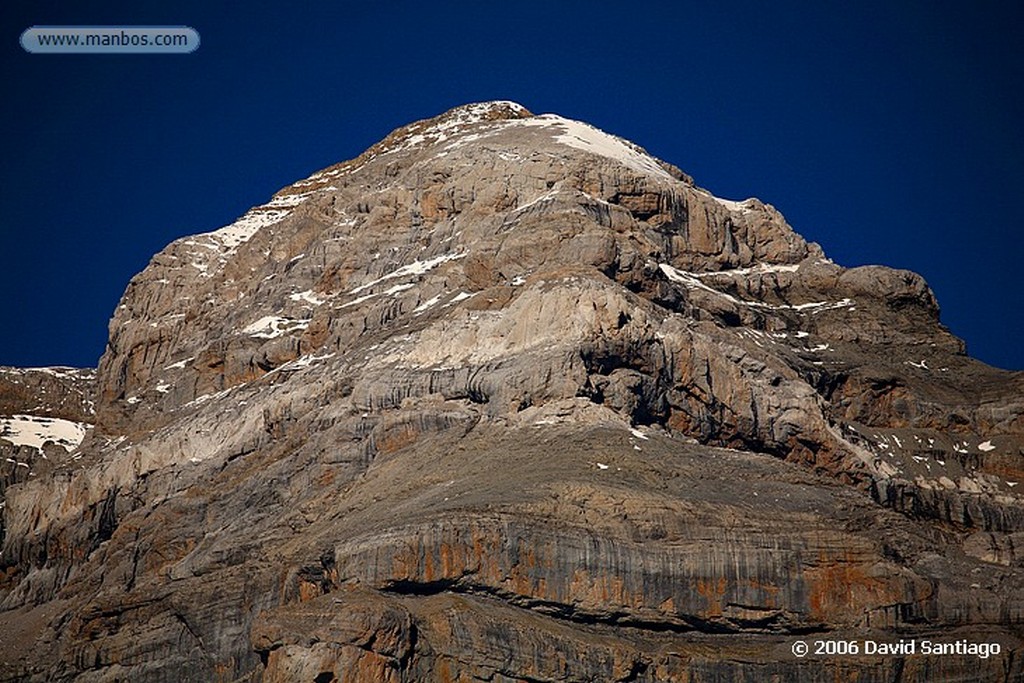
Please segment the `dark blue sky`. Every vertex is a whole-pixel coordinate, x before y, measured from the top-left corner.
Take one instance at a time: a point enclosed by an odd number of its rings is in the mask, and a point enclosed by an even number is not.
[[[851,3],[785,2],[519,2],[232,3],[232,12],[208,2],[107,2],[88,10],[45,1],[3,3],[0,113],[0,235],[2,239],[0,365],[95,364],[104,347],[107,321],[130,277],[174,237],[219,228],[295,179],[355,155],[399,125],[472,101],[512,98],[537,113],[556,112],[631,139],[694,176],[698,184],[725,198],[758,197],[778,207],[801,234],[822,244],[829,256],[844,266],[877,263],[920,271],[938,294],[944,323],[968,342],[969,353],[997,366],[1024,370],[1024,289],[1017,280],[1024,249],[1018,203],[1024,183],[1024,6],[1020,2],[870,1]],[[28,55],[17,42],[28,25],[190,25],[199,31],[203,44],[193,55]]]

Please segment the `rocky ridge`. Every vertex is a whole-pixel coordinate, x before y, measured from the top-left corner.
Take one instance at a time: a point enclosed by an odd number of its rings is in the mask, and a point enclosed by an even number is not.
[[[4,647],[0,677],[33,680],[203,680],[759,680],[772,675],[807,681],[857,675],[858,680],[1019,680],[1024,556],[1024,377],[976,362],[940,323],[936,299],[918,274],[881,267],[842,268],[796,234],[770,204],[717,199],[672,165],[586,124],[496,101],[466,106],[399,129],[360,156],[294,183],[226,228],[172,242],[130,283],[110,323],[110,340],[92,388],[44,392],[12,370],[0,374],[2,413],[95,423],[80,445],[32,478],[6,479],[0,617],[19,648]],[[1005,647],[1000,658],[862,658],[800,662],[787,651],[795,635],[894,637],[923,633],[995,639]]]

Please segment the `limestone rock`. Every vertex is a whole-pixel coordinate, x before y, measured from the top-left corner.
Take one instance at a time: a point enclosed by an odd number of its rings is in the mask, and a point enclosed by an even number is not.
[[[2,648],[0,680],[221,680],[544,680],[939,680],[1022,680],[1024,377],[976,362],[941,324],[935,297],[917,274],[880,267],[842,268],[793,231],[776,209],[755,199],[737,202],[715,198],[677,168],[586,124],[499,102],[469,105],[399,129],[358,157],[301,179],[221,230],[176,240],[132,280],[110,323],[110,341],[91,388],[34,414],[97,425],[80,444],[33,477],[6,480],[0,602],[0,630],[33,647]],[[934,633],[1001,643],[1001,657],[794,659],[789,649],[795,637],[903,638]],[[44,390],[41,380],[17,398],[0,383],[0,407],[16,416]]]

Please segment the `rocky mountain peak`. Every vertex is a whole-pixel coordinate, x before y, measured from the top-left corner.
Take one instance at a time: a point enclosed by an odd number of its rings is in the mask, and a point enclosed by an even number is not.
[[[520,103],[504,100],[489,101],[465,104],[451,109],[433,118],[411,124],[405,128],[417,127],[421,129],[457,129],[462,126],[476,123],[515,120],[529,118],[535,115]]]
[[[774,209],[755,200],[728,203],[699,188],[675,168],[648,155],[642,148],[581,123],[552,115],[533,116],[518,104],[498,102],[461,106],[437,117],[400,128],[361,156],[298,181],[223,229],[175,241],[133,280],[111,323],[111,343],[101,363],[100,426],[116,434],[127,424],[152,427],[179,406],[259,376],[281,364],[345,344],[342,320],[397,302],[403,325],[414,319],[431,320],[435,312],[420,308],[436,299],[442,311],[451,299],[510,284],[540,271],[588,265],[633,290],[650,289],[665,279],[659,261],[682,272],[713,271],[797,263],[809,258],[825,263],[815,245],[808,246]],[[154,423],[142,415],[159,411]],[[446,287],[433,282],[442,273]]]
[[[176,667],[235,680],[353,677],[392,681],[501,676],[539,680],[680,680],[767,671],[796,680],[807,671],[773,663],[794,633],[991,626],[1009,649],[1021,646],[1007,616],[1020,612],[1023,508],[1024,378],[976,363],[939,322],[937,300],[919,275],[877,266],[844,269],[798,235],[775,208],[758,200],[721,200],[645,149],[586,124],[501,101],[468,105],[398,129],[359,156],[296,181],[224,228],[175,240],[131,281],[110,323],[110,340],[95,378],[95,418],[78,447],[49,450],[45,475],[6,488],[2,608],[38,615],[28,638],[56,656],[13,664],[60,681],[89,668],[92,676],[154,680]],[[719,634],[747,637],[741,658]],[[703,659],[685,654],[699,641]]]

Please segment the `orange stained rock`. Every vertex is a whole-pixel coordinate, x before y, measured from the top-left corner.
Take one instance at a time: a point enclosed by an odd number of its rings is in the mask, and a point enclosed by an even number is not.
[[[466,566],[466,563],[463,551],[464,547],[460,545],[455,545],[442,541],[439,547],[442,574],[446,577],[454,577],[460,575]]]
[[[701,596],[707,600],[707,608],[703,611],[703,616],[710,617],[721,617],[723,613],[722,603],[722,599],[725,594],[727,586],[727,581],[723,576],[716,580],[712,579],[697,579],[696,592]]]
[[[322,313],[317,312],[310,321],[308,326],[304,332],[300,335],[300,347],[306,349],[318,349],[324,345],[330,334],[330,318]]]
[[[478,526],[474,525],[472,529],[472,540],[474,551],[474,557],[478,567],[478,574],[483,581],[497,585],[503,580],[505,573],[499,562],[499,551],[501,544],[501,539],[496,535],[489,535]]]
[[[898,583],[898,577],[884,579],[868,575],[869,566],[861,563],[850,562],[849,552],[845,552],[842,557],[831,557],[823,550],[819,555],[819,566],[808,569],[804,574],[809,586],[809,604],[811,616],[817,619],[833,621],[849,620],[881,606],[903,601],[907,598],[902,586]]]
[[[354,664],[347,667],[343,670],[339,679],[339,683],[363,683],[369,681],[384,683],[400,683],[400,673],[397,668],[392,666],[390,660],[373,652],[362,652]]]
[[[642,593],[634,594],[627,590],[624,578],[618,574],[593,576],[585,569],[575,569],[569,587],[569,599],[586,606],[603,607],[611,605],[618,606],[631,606],[635,608],[640,608],[644,606],[645,601]]]
[[[671,429],[678,432],[686,434],[690,433],[694,425],[692,417],[684,411],[672,408],[666,425]]]
[[[515,564],[509,570],[507,579],[505,582],[506,586],[510,587],[512,591],[520,595],[534,596],[535,594],[532,578],[527,569],[525,572],[521,564]]]
[[[387,558],[390,562],[391,572],[391,578],[394,580],[406,580],[419,576],[419,544],[417,540],[415,544],[410,543],[401,550],[397,550]]]
[[[546,599],[554,601],[558,601],[562,598],[557,591],[552,589],[545,578],[538,578],[536,584],[536,594],[545,598]]]
[[[420,436],[420,431],[409,425],[402,425],[388,430],[386,434],[376,440],[376,445],[379,452],[383,454],[388,454],[399,450],[413,443]]]
[[[336,476],[335,470],[326,467],[322,467],[321,470],[316,479],[317,485],[323,487],[329,486],[334,483]]]
[[[593,581],[587,571],[581,568],[577,568],[573,573],[569,588],[569,599],[574,602],[581,602],[585,604],[591,604],[594,602],[591,596],[593,589]]]
[[[299,598],[300,602],[306,602],[322,595],[320,587],[310,582],[304,581],[299,581]]]
[[[423,579],[427,582],[432,582],[439,578],[447,578],[443,576],[440,576],[435,572],[433,548],[429,547],[423,549]]]

